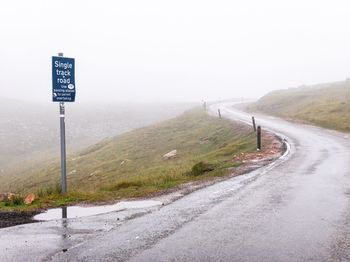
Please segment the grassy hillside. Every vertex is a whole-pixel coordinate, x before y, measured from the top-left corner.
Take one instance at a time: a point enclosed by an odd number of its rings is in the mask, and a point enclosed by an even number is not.
[[[26,102],[9,99],[0,98],[0,176],[6,176],[8,171],[14,170],[20,161],[21,166],[16,169],[21,170],[23,165],[35,165],[42,161],[53,159],[58,156],[59,144],[59,126],[58,107],[57,103],[48,102],[44,103]],[[186,110],[193,107],[193,104],[169,103],[155,103],[151,104],[139,103],[91,103],[87,104],[79,103],[71,103],[66,105],[67,145],[71,152],[76,152],[96,143],[105,138],[110,137],[138,128],[160,122],[180,114]]]
[[[255,136],[250,127],[209,116],[200,109],[190,111],[174,119],[145,128],[138,129],[99,143],[86,149],[78,154],[69,156],[67,165],[68,173],[68,186],[71,193],[64,199],[59,199],[56,204],[69,201],[82,200],[101,200],[143,196],[171,188],[182,183],[200,179],[206,179],[227,174],[227,168],[233,166],[240,166],[240,162],[232,162],[232,156],[241,152],[255,151]],[[2,180],[0,184],[0,192],[9,191],[19,193],[35,192],[48,201],[58,198],[57,184],[60,177],[59,163],[53,162],[41,167],[37,167],[20,174],[13,175],[10,179]],[[177,158],[172,160],[165,160],[161,157],[173,149],[177,150],[178,154]]]
[[[348,120],[350,116],[350,82],[348,79],[347,81],[304,87],[293,88],[272,92],[266,95],[253,104],[248,106],[248,110],[261,112],[286,118],[297,120],[327,128],[343,131],[350,131],[350,123]]]

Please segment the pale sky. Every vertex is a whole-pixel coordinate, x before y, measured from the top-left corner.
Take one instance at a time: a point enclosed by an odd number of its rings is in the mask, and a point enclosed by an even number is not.
[[[58,1],[40,0],[2,0],[0,8],[0,97],[5,97],[37,101],[51,101],[51,56],[61,52],[76,59],[76,74],[77,102],[87,102],[95,100],[122,101],[197,101],[204,99],[220,99],[238,97],[258,97],[271,90],[301,85],[342,80],[350,76],[350,1],[294,0],[248,0],[232,1],[178,0],[174,1],[134,0],[121,1],[93,0],[62,0]]]

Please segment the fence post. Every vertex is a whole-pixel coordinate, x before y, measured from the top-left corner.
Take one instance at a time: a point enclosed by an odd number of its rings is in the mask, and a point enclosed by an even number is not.
[[[221,112],[219,108],[218,110],[218,114],[220,119],[221,119]]]
[[[256,132],[256,125],[254,116],[252,116],[252,121],[254,132]]]
[[[261,149],[261,128],[259,125],[257,128],[257,150],[260,151]]]

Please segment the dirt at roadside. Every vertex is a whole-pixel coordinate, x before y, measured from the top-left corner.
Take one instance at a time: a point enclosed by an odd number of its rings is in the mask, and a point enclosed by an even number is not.
[[[40,212],[36,211],[28,212],[22,212],[4,211],[0,211],[0,228],[3,228],[17,225],[29,223],[38,222],[33,220],[32,221],[32,217]]]
[[[275,135],[269,132],[263,132],[262,135],[262,146],[261,151],[258,151],[250,153],[242,153],[238,155],[234,155],[232,161],[236,162],[249,163],[258,163],[262,161],[273,160],[281,156],[285,151],[286,150],[285,145],[281,139]]]

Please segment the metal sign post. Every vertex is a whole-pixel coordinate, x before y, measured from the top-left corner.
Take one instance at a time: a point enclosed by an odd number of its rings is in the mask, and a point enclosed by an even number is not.
[[[67,187],[66,168],[66,151],[65,132],[65,107],[64,102],[60,102],[59,104],[60,122],[60,132],[61,152],[61,193],[64,194],[67,192]]]
[[[66,163],[66,152],[65,129],[65,106],[64,102],[75,102],[75,81],[74,76],[75,64],[73,58],[64,58],[63,53],[59,53],[57,57],[52,57],[52,75],[53,87],[52,94],[53,102],[59,102],[60,128],[61,155],[61,193],[64,194],[67,192],[67,186]]]

